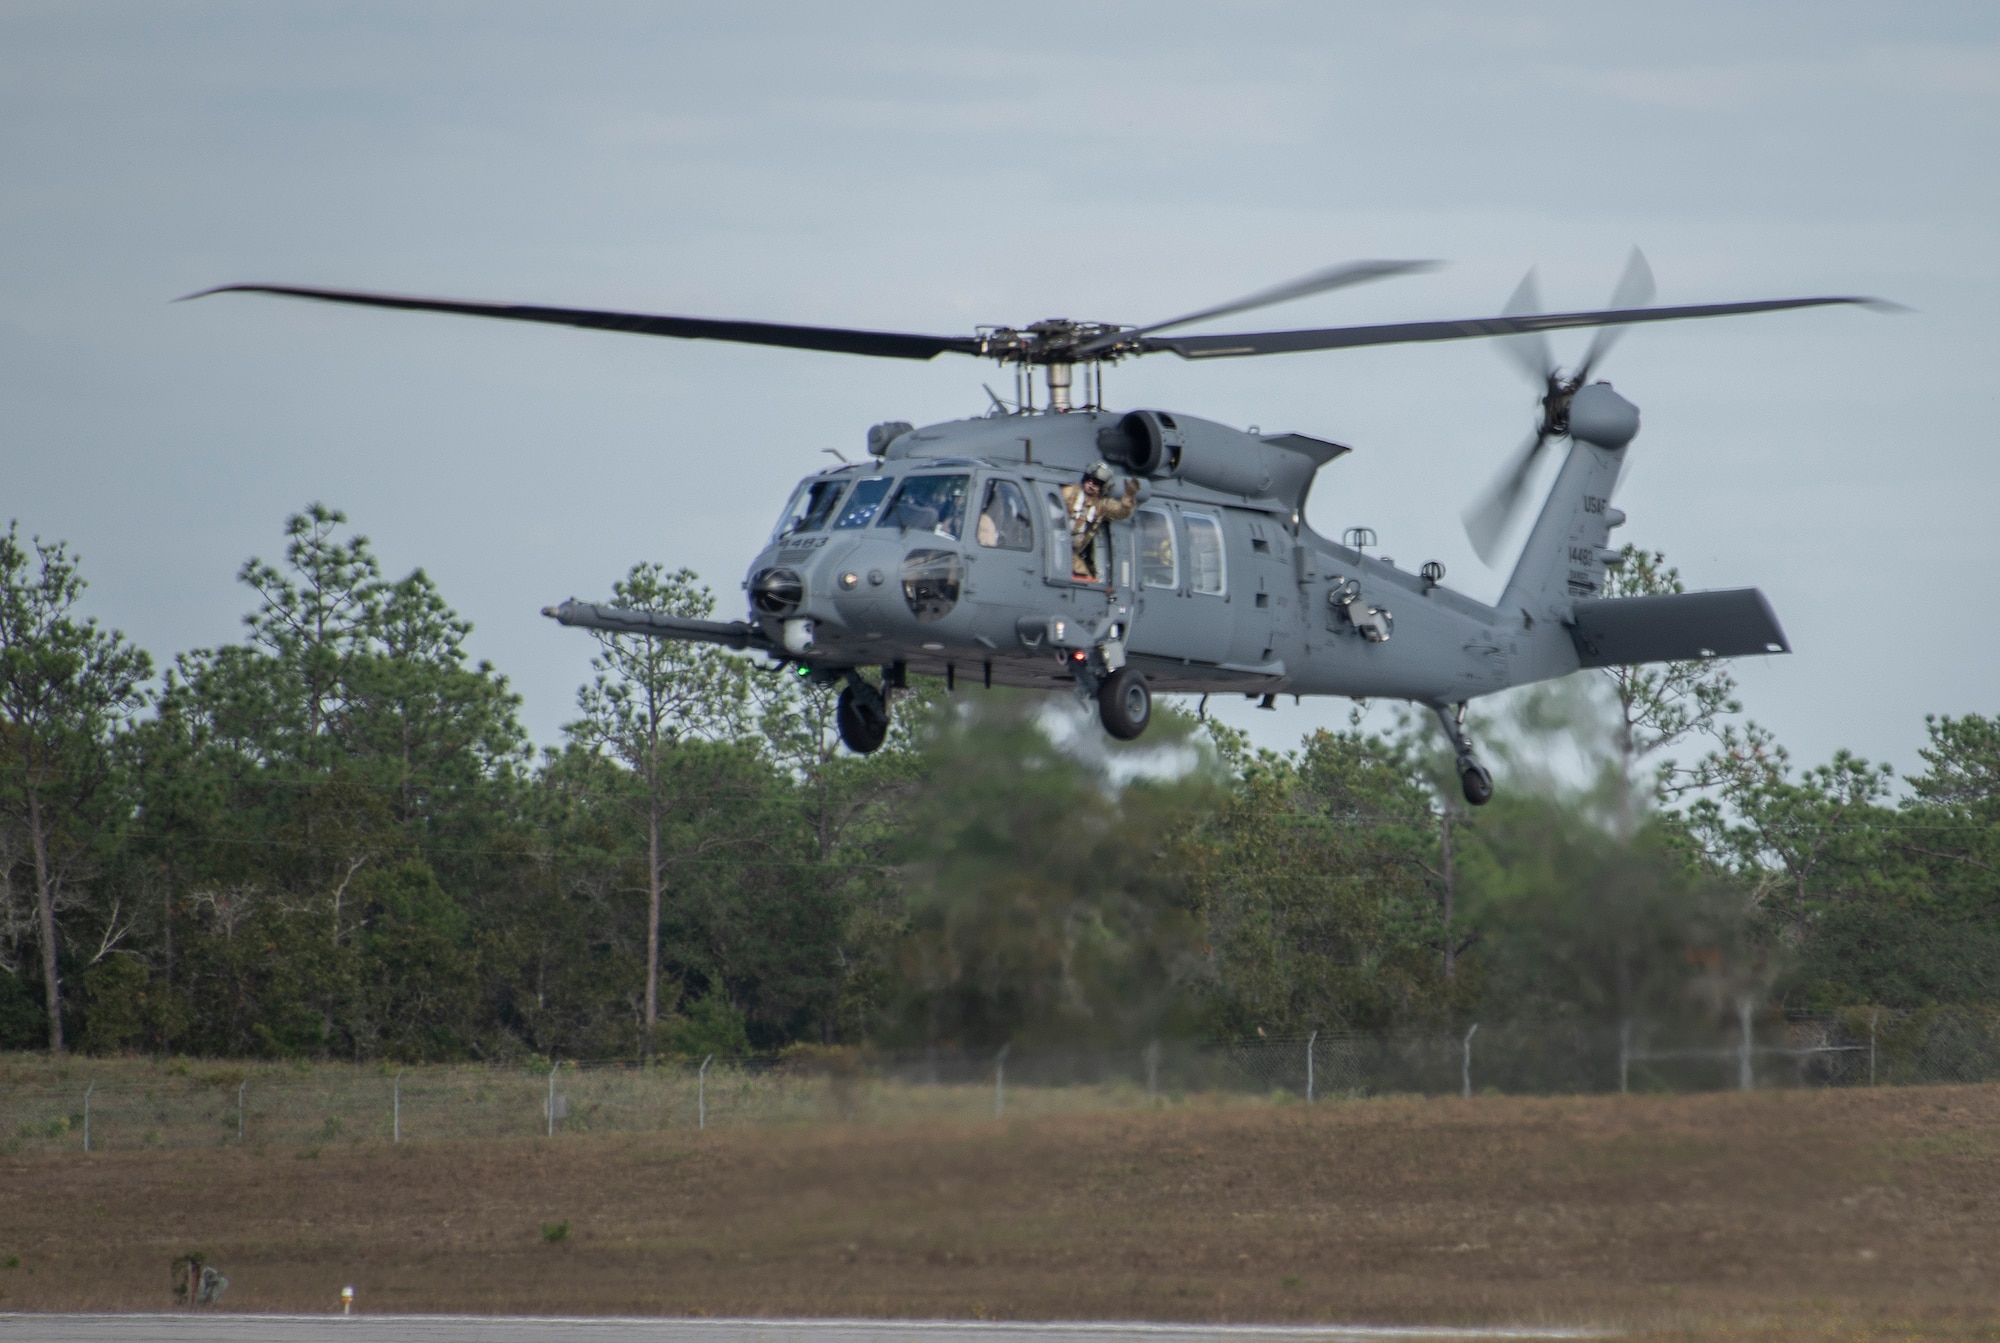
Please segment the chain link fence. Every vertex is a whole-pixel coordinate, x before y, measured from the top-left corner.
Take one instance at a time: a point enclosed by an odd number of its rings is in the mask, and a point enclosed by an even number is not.
[[[1341,1100],[1388,1094],[1550,1094],[1971,1083],[2000,1079],[2000,1011],[1848,1012],[1781,1018],[1745,1011],[1721,1032],[1647,1024],[1476,1023],[1447,1032],[1319,1033],[1303,1038],[1153,1044],[1126,1050],[1009,1047],[995,1052],[940,1049],[909,1053],[811,1049],[777,1057],[526,1066],[229,1065],[224,1063],[73,1060],[0,1067],[0,1148],[8,1151],[241,1146],[313,1149],[333,1144],[454,1140],[787,1124],[957,1122],[1183,1103],[1219,1104]]]

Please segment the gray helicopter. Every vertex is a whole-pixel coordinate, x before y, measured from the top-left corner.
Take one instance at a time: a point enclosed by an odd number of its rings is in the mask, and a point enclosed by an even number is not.
[[[1335,266],[1241,299],[1144,327],[1058,319],[943,336],[432,299],[280,285],[231,285],[203,292],[256,292],[360,305],[915,360],[951,353],[991,358],[1014,370],[1016,398],[980,417],[921,427],[891,421],[867,431],[868,461],[836,465],[799,483],[746,575],[747,617],[725,623],[570,600],[543,610],[561,624],[759,651],[789,673],[839,690],[837,729],[850,750],[874,752],[888,734],[891,698],[912,673],[993,685],[1074,691],[1117,739],[1144,733],[1155,693],[1242,693],[1271,708],[1278,694],[1402,699],[1431,708],[1453,744],[1464,796],[1475,806],[1490,799],[1493,783],[1463,725],[1471,699],[1590,667],[1790,652],[1774,611],[1756,588],[1609,599],[1601,595],[1623,514],[1610,503],[1640,412],[1592,372],[1627,325],[1877,300],[1831,296],[1654,308],[1651,272],[1636,249],[1607,310],[1540,314],[1531,273],[1497,318],[1216,335],[1172,334],[1183,326],[1419,269],[1433,263],[1376,260]],[[1376,537],[1357,527],[1336,543],[1305,524],[1305,504],[1318,470],[1350,449],[1303,433],[1261,434],[1162,409],[1108,410],[1102,402],[1103,366],[1154,352],[1198,360],[1495,336],[1538,383],[1540,423],[1464,520],[1479,556],[1491,564],[1544,450],[1566,442],[1566,454],[1497,604],[1481,603],[1444,586],[1441,564],[1410,572],[1369,551]],[[1080,479],[1098,462],[1115,481],[1104,497],[1128,502],[1079,527]],[[1550,356],[1547,331],[1598,328],[1581,365],[1566,373]],[[1036,405],[1035,369],[1047,391]]]

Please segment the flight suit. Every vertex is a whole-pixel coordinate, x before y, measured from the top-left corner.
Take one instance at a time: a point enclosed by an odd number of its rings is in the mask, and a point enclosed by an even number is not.
[[[1086,581],[1097,582],[1095,540],[1106,523],[1130,517],[1136,508],[1140,485],[1137,479],[1127,479],[1124,498],[1118,498],[1105,491],[1094,502],[1088,498],[1081,484],[1066,485],[1060,488],[1069,518],[1072,557],[1072,577]]]

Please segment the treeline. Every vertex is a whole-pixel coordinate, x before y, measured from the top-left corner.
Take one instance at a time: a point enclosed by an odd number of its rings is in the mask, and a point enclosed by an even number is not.
[[[63,545],[0,538],[0,1048],[395,1059],[603,1058],[818,1045],[962,1045],[1370,1029],[1514,1016],[1701,1021],[1745,1002],[1788,1007],[2000,1003],[2000,724],[1991,718],[1929,719],[1924,771],[1897,791],[1887,770],[1846,755],[1805,770],[1741,713],[1725,669],[1706,663],[1586,675],[1517,699],[1509,717],[1479,727],[1506,752],[1498,798],[1476,813],[1461,806],[1433,728],[1312,734],[1292,753],[1253,752],[1228,728],[1167,711],[1143,742],[1115,749],[1060,700],[927,686],[899,699],[893,740],[870,758],[839,750],[825,692],[719,651],[606,635],[560,745],[534,750],[505,677],[464,652],[468,627],[421,569],[393,582],[339,513],[316,506],[288,521],[283,559],[242,566],[250,606],[241,643],[179,655],[167,666],[81,615],[83,578]],[[640,564],[615,587],[614,601],[701,617],[713,603],[693,574]],[[1631,593],[1678,586],[1660,556],[1630,551],[1616,581]]]

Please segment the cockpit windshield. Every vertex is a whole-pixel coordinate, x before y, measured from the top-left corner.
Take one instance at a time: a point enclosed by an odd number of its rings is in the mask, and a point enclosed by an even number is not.
[[[895,526],[927,532],[954,539],[960,536],[967,505],[970,476],[955,475],[919,475],[908,477],[877,523],[881,527]]]
[[[812,533],[824,529],[831,518],[846,482],[838,479],[808,481],[794,496],[775,534],[779,537],[801,533]]]
[[[893,481],[887,477],[866,477],[857,482],[835,524],[838,529],[865,527],[871,521]]]

